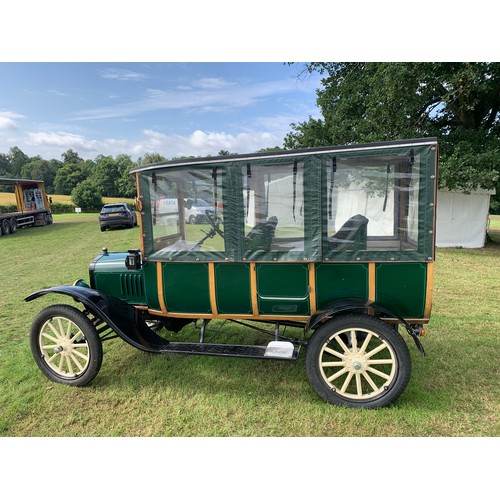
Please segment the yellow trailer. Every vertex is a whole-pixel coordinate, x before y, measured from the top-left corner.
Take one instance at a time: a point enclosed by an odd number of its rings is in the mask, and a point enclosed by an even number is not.
[[[52,215],[50,207],[50,201],[45,191],[44,181],[36,180],[9,178],[0,178],[0,185],[13,186],[17,207],[17,211],[12,212],[0,213],[0,236],[15,233],[19,227],[39,226],[43,226],[53,223]]]

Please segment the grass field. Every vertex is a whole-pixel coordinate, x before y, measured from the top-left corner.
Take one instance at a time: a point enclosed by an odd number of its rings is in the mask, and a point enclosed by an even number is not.
[[[413,361],[412,379],[404,394],[393,406],[379,410],[354,410],[328,405],[321,401],[309,386],[305,372],[304,351],[296,362],[254,360],[176,355],[162,356],[144,354],[118,339],[104,343],[104,359],[101,371],[89,387],[75,388],[52,383],[43,376],[36,366],[29,349],[28,334],[32,318],[49,303],[66,302],[62,297],[49,296],[27,303],[22,300],[29,293],[48,286],[72,283],[77,278],[88,278],[88,264],[106,245],[111,252],[138,247],[139,228],[100,233],[96,214],[55,215],[55,224],[42,228],[30,228],[0,239],[1,254],[4,262],[1,275],[0,342],[0,436],[353,436],[429,436],[498,436],[500,407],[498,355],[500,323],[500,216],[493,216],[490,227],[492,242],[482,249],[437,249],[433,315],[423,342],[428,356],[422,358],[406,335]]]

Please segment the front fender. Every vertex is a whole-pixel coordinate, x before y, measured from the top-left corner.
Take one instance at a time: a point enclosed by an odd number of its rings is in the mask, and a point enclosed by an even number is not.
[[[141,350],[149,352],[160,352],[170,343],[158,335],[148,327],[138,310],[123,300],[102,293],[94,289],[80,286],[56,286],[37,291],[23,299],[28,302],[48,294],[55,293],[69,296],[81,303],[95,316],[99,318],[115,331],[118,336],[131,345]]]

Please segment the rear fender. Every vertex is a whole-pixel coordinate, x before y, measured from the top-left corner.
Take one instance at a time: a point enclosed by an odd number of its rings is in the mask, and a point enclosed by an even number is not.
[[[361,313],[368,313],[372,310],[378,312],[380,316],[397,319],[398,323],[402,324],[408,333],[413,339],[417,348],[424,356],[425,352],[416,332],[406,320],[389,309],[374,302],[369,303],[358,299],[349,299],[347,300],[337,301],[330,304],[324,309],[313,314],[304,328],[305,335],[324,320],[329,319],[336,315],[351,311]]]
[[[118,336],[134,347],[147,352],[159,352],[168,345],[168,341],[159,336],[147,326],[139,311],[123,300],[103,294],[94,289],[81,286],[57,286],[39,290],[23,299],[28,302],[45,295],[54,293],[66,295],[81,303],[95,316],[99,318],[115,331]]]

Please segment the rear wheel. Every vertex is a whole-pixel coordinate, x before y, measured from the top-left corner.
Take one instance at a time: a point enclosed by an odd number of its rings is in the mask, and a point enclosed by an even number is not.
[[[13,218],[10,221],[10,229],[11,233],[16,233],[17,231],[17,219]]]
[[[30,347],[35,360],[41,371],[52,381],[75,386],[83,386],[89,383],[97,374],[102,363],[103,354],[101,341],[94,326],[87,317],[79,310],[71,306],[62,304],[50,306],[41,311],[33,322],[30,334]]]
[[[331,320],[320,327],[313,335],[308,346],[306,356],[306,369],[311,384],[318,394],[328,402],[351,407],[376,408],[388,405],[401,395],[409,381],[411,369],[411,361],[407,345],[397,331],[378,318],[365,315],[350,315]]]

